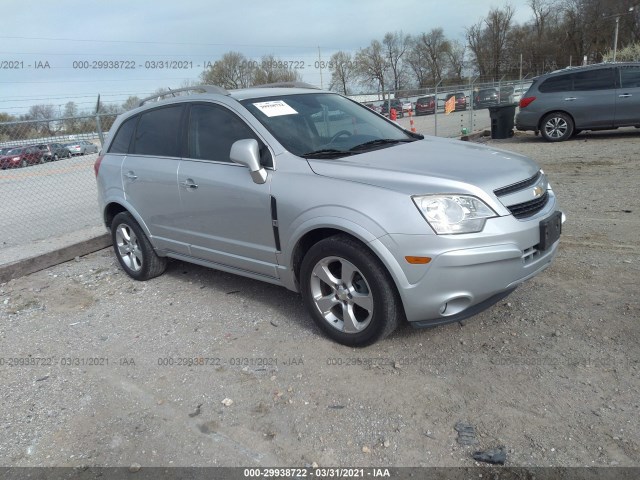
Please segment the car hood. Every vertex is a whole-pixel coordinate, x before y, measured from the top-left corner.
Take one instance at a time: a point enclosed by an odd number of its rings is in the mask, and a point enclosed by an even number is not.
[[[481,192],[492,192],[496,189],[533,177],[539,169],[538,165],[527,157],[514,153],[469,142],[431,137],[427,137],[423,140],[401,144],[339,159],[328,160],[322,159],[308,159],[309,164],[314,173],[324,176],[378,186],[403,192],[411,195],[433,193],[469,193],[484,196]]]

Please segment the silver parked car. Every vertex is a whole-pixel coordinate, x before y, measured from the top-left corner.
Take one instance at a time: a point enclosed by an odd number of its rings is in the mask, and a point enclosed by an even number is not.
[[[134,279],[147,280],[163,273],[170,257],[276,284],[301,293],[311,317],[324,332],[340,343],[356,346],[368,345],[392,332],[403,320],[418,328],[462,320],[489,307],[548,266],[556,254],[563,218],[545,174],[532,160],[516,154],[469,143],[414,134],[344,96],[298,84],[228,91],[214,86],[194,87],[198,93],[147,103],[118,117],[95,164],[101,214],[112,236],[115,253],[123,269]]]
[[[65,144],[65,147],[70,151],[72,155],[84,155],[90,153],[98,153],[98,147],[90,141],[85,140],[77,141]]]
[[[515,123],[518,130],[528,130],[538,132],[548,141],[562,141],[578,134],[584,130],[605,130],[628,126],[640,127],[640,62],[630,63],[606,63],[566,69],[543,75],[535,79],[529,89],[522,97],[519,102],[520,111],[516,117]]]

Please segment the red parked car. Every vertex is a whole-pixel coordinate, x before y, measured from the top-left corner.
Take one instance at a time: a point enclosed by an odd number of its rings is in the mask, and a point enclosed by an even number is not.
[[[0,168],[2,169],[24,167],[31,165],[45,162],[45,158],[39,148],[34,146],[28,146],[26,147],[18,147],[8,150],[4,155],[0,156]]]
[[[435,96],[428,96],[422,97],[417,99],[415,110],[416,116],[423,115],[431,114],[435,114],[436,106]]]

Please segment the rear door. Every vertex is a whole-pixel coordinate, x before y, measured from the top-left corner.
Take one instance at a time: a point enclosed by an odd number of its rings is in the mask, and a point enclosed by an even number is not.
[[[640,125],[640,66],[636,65],[619,65],[620,85],[616,92],[615,126],[621,126]]]
[[[188,254],[188,246],[176,240],[177,225],[180,206],[177,177],[181,153],[181,122],[185,104],[179,104],[149,110],[141,114],[129,150],[129,154],[125,156],[121,169],[122,181],[126,199],[146,225],[152,237],[152,242],[156,248],[162,248]]]
[[[561,92],[559,108],[566,109],[573,117],[577,128],[593,127],[591,128],[611,128],[614,122],[615,112],[615,67],[576,72],[570,75],[573,87],[572,91]]]
[[[189,244],[193,256],[226,266],[270,277],[277,277],[276,247],[271,212],[270,182],[273,171],[269,170],[267,181],[263,184],[254,183],[247,168],[230,161],[230,148],[236,140],[252,138],[259,141],[264,165],[271,165],[271,154],[251,128],[234,112],[222,105],[207,103],[195,103],[190,106],[187,135],[188,153],[181,161],[178,176],[180,207],[177,223],[182,241]]]

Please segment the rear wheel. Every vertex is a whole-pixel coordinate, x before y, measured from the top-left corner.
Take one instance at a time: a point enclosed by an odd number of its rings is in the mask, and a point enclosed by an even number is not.
[[[28,163],[26,159],[23,159],[20,164],[20,165],[22,168],[26,168],[28,165]]]
[[[557,142],[566,140],[573,135],[574,125],[572,118],[568,115],[562,112],[552,112],[544,117],[541,127],[541,133],[544,139],[550,142]]]
[[[300,282],[302,295],[307,309],[316,324],[331,338],[341,344],[358,347],[369,345],[385,337],[394,331],[403,315],[400,299],[390,275],[375,255],[354,239],[345,235],[337,235],[323,240],[312,246],[303,259],[300,272]]]
[[[167,264],[167,259],[156,254],[152,246],[144,232],[132,216],[127,212],[121,212],[114,217],[111,228],[112,240],[115,253],[122,267],[128,275],[137,280],[147,280],[160,275],[165,271]]]

